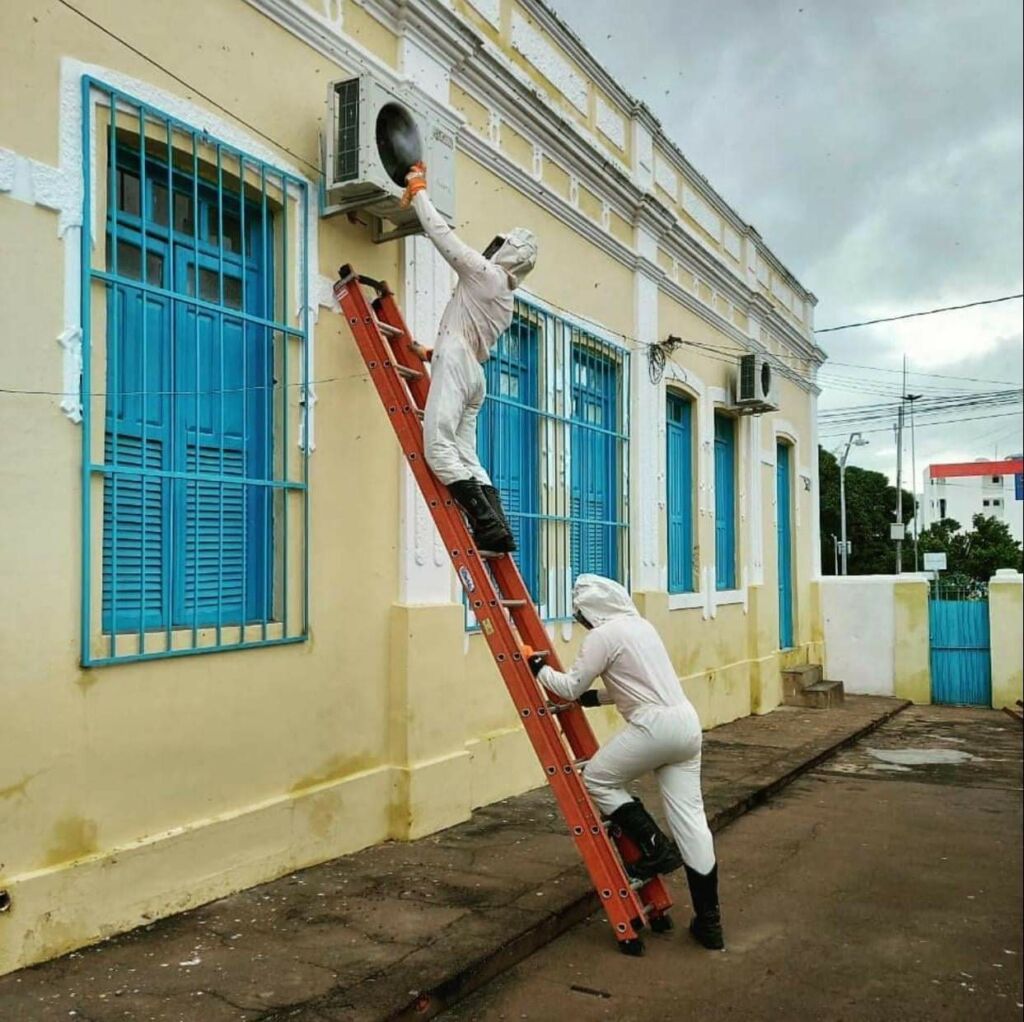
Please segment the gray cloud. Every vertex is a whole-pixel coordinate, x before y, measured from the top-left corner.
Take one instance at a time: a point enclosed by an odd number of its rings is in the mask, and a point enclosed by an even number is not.
[[[935,0],[787,0],[727,0],[719,4],[636,0],[625,7],[616,0],[548,0],[620,83],[649,106],[681,149],[820,301],[816,322],[822,326],[1022,291],[1022,6],[1018,0],[942,3]],[[821,341],[834,360],[895,368],[906,350],[915,369],[1019,382],[1021,378],[1021,306],[1020,302],[868,329],[823,335]],[[918,461],[972,454],[1001,423],[1009,433],[1020,418],[965,423],[951,435],[936,427],[918,432]],[[823,394],[822,408],[884,399],[836,389]],[[983,385],[931,380],[958,389],[985,389]],[[861,372],[868,385],[881,374]]]

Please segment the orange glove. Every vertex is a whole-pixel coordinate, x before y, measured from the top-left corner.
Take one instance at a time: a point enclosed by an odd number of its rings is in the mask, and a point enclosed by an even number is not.
[[[418,192],[426,190],[426,166],[422,161],[413,164],[406,176],[406,187],[401,202],[401,207],[406,208],[410,205],[413,198]]]

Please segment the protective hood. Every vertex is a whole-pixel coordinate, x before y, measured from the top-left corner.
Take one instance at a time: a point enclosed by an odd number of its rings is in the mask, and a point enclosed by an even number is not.
[[[518,286],[535,265],[537,256],[537,244],[534,234],[526,228],[517,227],[509,231],[495,254],[491,257],[493,262],[503,268],[508,275],[514,287]]]
[[[617,582],[604,577],[592,574],[581,574],[577,578],[573,588],[573,610],[581,614],[594,629],[616,618],[628,616],[638,616],[638,612],[627,590]]]

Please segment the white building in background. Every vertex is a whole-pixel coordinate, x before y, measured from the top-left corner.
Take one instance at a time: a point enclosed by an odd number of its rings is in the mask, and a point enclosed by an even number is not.
[[[1001,460],[977,459],[973,462],[933,464],[924,469],[921,514],[923,529],[944,518],[954,519],[967,529],[975,514],[983,514],[1006,522],[1015,540],[1024,542],[1024,522],[1021,517],[1024,506],[1024,455],[1017,455]]]

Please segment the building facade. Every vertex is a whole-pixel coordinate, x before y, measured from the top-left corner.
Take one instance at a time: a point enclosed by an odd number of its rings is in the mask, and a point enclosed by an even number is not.
[[[481,248],[497,231],[520,223],[537,233],[541,256],[488,372],[490,391],[479,440],[519,534],[522,566],[565,660],[581,639],[568,616],[572,575],[585,569],[620,577],[663,637],[706,728],[780,703],[780,667],[821,657],[815,605],[818,549],[814,299],[673,145],[654,118],[599,67],[567,27],[536,0],[229,0],[153,6],[86,0],[74,7],[13,0],[1,8],[0,225],[3,386],[0,396],[0,602],[0,699],[8,726],[0,751],[0,971],[11,970],[295,869],[390,838],[412,839],[465,819],[474,808],[542,783],[542,776],[483,642],[468,619],[450,567],[330,291],[339,264],[392,282],[411,328],[429,344],[453,281],[424,238],[376,243],[361,213],[322,217],[320,134],[334,130],[325,103],[328,82],[359,74],[410,98],[454,144],[452,180],[457,230]],[[733,398],[740,355],[762,355],[774,370],[778,412],[739,416]],[[671,336],[682,341],[661,363],[653,347]],[[616,726],[610,709],[593,714],[602,735]]]
[[[979,514],[1005,522],[1017,543],[1024,541],[1024,457],[1017,455],[1001,460],[978,459],[964,463],[938,463],[927,466],[923,472],[921,508],[923,529],[943,519],[953,519],[966,529],[970,528],[975,515]]]

